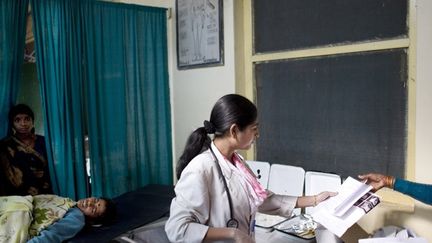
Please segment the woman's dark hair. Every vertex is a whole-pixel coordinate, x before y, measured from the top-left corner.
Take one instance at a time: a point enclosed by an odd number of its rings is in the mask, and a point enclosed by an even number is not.
[[[210,121],[204,121],[204,126],[197,129],[188,137],[184,151],[177,164],[176,173],[177,178],[179,179],[183,170],[192,159],[204,150],[208,149],[211,143],[211,138],[206,134],[215,134],[215,137],[224,136],[229,132],[231,125],[236,124],[241,131],[249,125],[256,121],[257,117],[257,108],[251,101],[241,95],[233,94],[229,94],[220,98],[215,104],[211,112]]]
[[[25,114],[29,116],[34,120],[34,114],[31,108],[28,106],[24,104],[17,104],[10,109],[9,112],[8,116],[10,124],[13,124],[13,121],[16,115],[21,114]]]
[[[100,216],[96,218],[91,220],[91,224],[94,225],[109,225],[115,222],[117,215],[117,211],[115,202],[109,198],[101,197],[100,200],[104,200],[106,202],[106,206],[105,210]]]
[[[10,131],[12,130],[14,122],[14,118],[19,114],[25,114],[31,117],[31,118],[34,122],[34,114],[31,108],[28,106],[24,104],[17,104],[10,109],[8,115],[9,123],[9,127]],[[34,130],[31,131],[34,132]]]

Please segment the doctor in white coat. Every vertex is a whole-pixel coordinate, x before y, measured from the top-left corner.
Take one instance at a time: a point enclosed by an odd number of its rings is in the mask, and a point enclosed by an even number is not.
[[[249,149],[258,136],[257,110],[254,104],[244,97],[236,94],[224,95],[217,101],[212,110],[210,120],[204,122],[204,126],[197,129],[190,135],[183,153],[179,160],[177,167],[177,175],[179,179],[175,187],[176,197],[172,200],[169,219],[164,227],[170,242],[213,242],[217,241],[244,242],[254,242],[254,225],[256,212],[290,217],[294,208],[299,207],[315,206],[336,193],[324,192],[314,196],[297,197],[274,194],[261,186],[243,159],[236,151]],[[208,134],[215,134],[212,142]]]

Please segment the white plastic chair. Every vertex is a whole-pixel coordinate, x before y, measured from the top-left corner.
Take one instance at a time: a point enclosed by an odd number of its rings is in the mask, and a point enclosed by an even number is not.
[[[323,191],[335,191],[340,187],[341,183],[341,177],[338,175],[330,173],[317,172],[311,171],[307,171],[305,174],[305,196],[314,195],[315,195]],[[310,214],[314,211],[314,207],[308,207],[305,209],[305,213]]]
[[[268,181],[270,170],[270,165],[268,162],[258,161],[246,161],[246,162],[256,176],[258,181],[266,190],[268,185]]]
[[[287,165],[275,164],[271,165],[268,187],[269,190],[277,194],[296,196],[303,196],[303,191],[305,174],[305,170],[301,167]],[[296,209],[292,212],[296,215],[298,215],[301,213],[301,209]]]

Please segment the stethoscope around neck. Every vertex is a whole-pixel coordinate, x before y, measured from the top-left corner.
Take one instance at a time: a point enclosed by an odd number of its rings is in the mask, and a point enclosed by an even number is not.
[[[228,200],[229,204],[230,212],[230,219],[227,221],[226,226],[232,228],[238,228],[239,224],[239,223],[233,216],[233,211],[232,200],[229,189],[228,188],[226,180],[222,172],[221,165],[220,167],[219,161],[217,157],[211,147],[210,145],[210,150],[212,154],[214,157],[214,162],[216,163],[218,170],[219,173],[222,177],[224,186],[227,193]]]

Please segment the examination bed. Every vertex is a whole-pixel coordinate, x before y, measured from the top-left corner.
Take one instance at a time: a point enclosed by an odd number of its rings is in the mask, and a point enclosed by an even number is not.
[[[171,201],[174,196],[174,186],[160,185],[148,185],[133,191],[125,193],[113,199],[117,207],[117,219],[115,223],[111,225],[98,227],[93,227],[82,231],[69,241],[74,243],[83,242],[109,242],[118,236],[125,233],[168,216]]]

